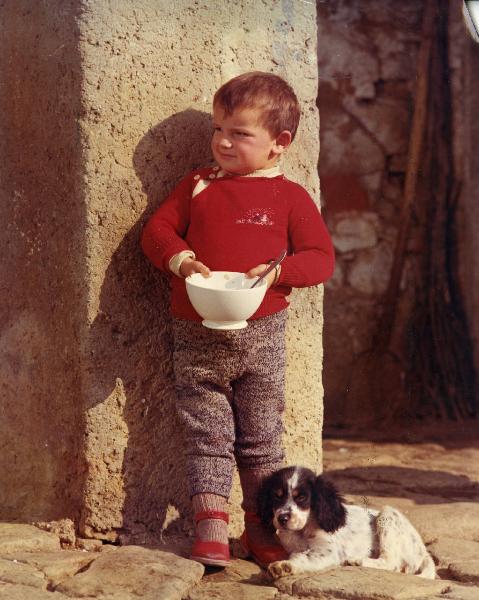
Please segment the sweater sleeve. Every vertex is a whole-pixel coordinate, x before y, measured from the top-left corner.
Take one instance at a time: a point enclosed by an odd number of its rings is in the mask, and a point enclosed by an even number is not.
[[[294,196],[290,209],[288,222],[289,252],[283,262],[278,284],[293,287],[307,287],[316,285],[325,281],[331,277],[334,269],[334,250],[329,233],[318,209],[309,195],[304,189],[299,186],[299,191]]]
[[[143,251],[150,261],[160,270],[170,273],[169,262],[172,256],[180,252],[191,249],[184,240],[188,227],[190,218],[190,204],[192,192],[192,185],[194,172],[183,179],[168,197],[154,213],[145,226],[142,233],[141,244]]]

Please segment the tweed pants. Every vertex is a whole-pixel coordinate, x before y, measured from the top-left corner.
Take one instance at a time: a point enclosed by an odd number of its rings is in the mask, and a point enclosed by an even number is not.
[[[203,327],[201,323],[175,319],[173,324],[174,338],[174,368],[176,384],[178,414],[185,430],[187,465],[190,494],[213,493],[228,498],[230,494],[235,461],[240,469],[275,469],[282,465],[283,458],[282,441],[284,402],[285,340],[286,310],[260,319],[250,321],[247,328],[239,330],[214,330]]]

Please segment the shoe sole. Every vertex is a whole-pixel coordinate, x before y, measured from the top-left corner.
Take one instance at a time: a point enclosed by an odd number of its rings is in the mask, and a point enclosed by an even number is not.
[[[190,556],[190,560],[193,560],[202,564],[209,566],[217,566],[226,567],[231,565],[231,561],[227,561],[218,559],[210,559],[202,557],[200,557]]]

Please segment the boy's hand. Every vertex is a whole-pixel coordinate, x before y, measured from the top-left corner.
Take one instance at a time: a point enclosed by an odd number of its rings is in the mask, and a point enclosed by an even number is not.
[[[261,264],[251,269],[244,275],[248,278],[252,278],[260,275],[270,266],[267,264]],[[274,269],[265,277],[267,288],[270,288],[274,281],[276,276],[276,269]]]
[[[195,273],[201,273],[205,278],[210,277],[211,273],[209,268],[205,265],[199,261],[195,260],[191,258],[185,258],[181,263],[179,270],[180,274],[185,278]]]

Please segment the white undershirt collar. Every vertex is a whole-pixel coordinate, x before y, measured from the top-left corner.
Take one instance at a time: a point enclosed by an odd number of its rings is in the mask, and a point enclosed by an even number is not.
[[[259,177],[272,178],[283,174],[278,164],[272,167],[267,169],[262,169],[256,170],[250,173],[242,175],[236,175],[242,177]],[[217,177],[222,177],[230,175],[234,175],[220,169],[217,173]]]

